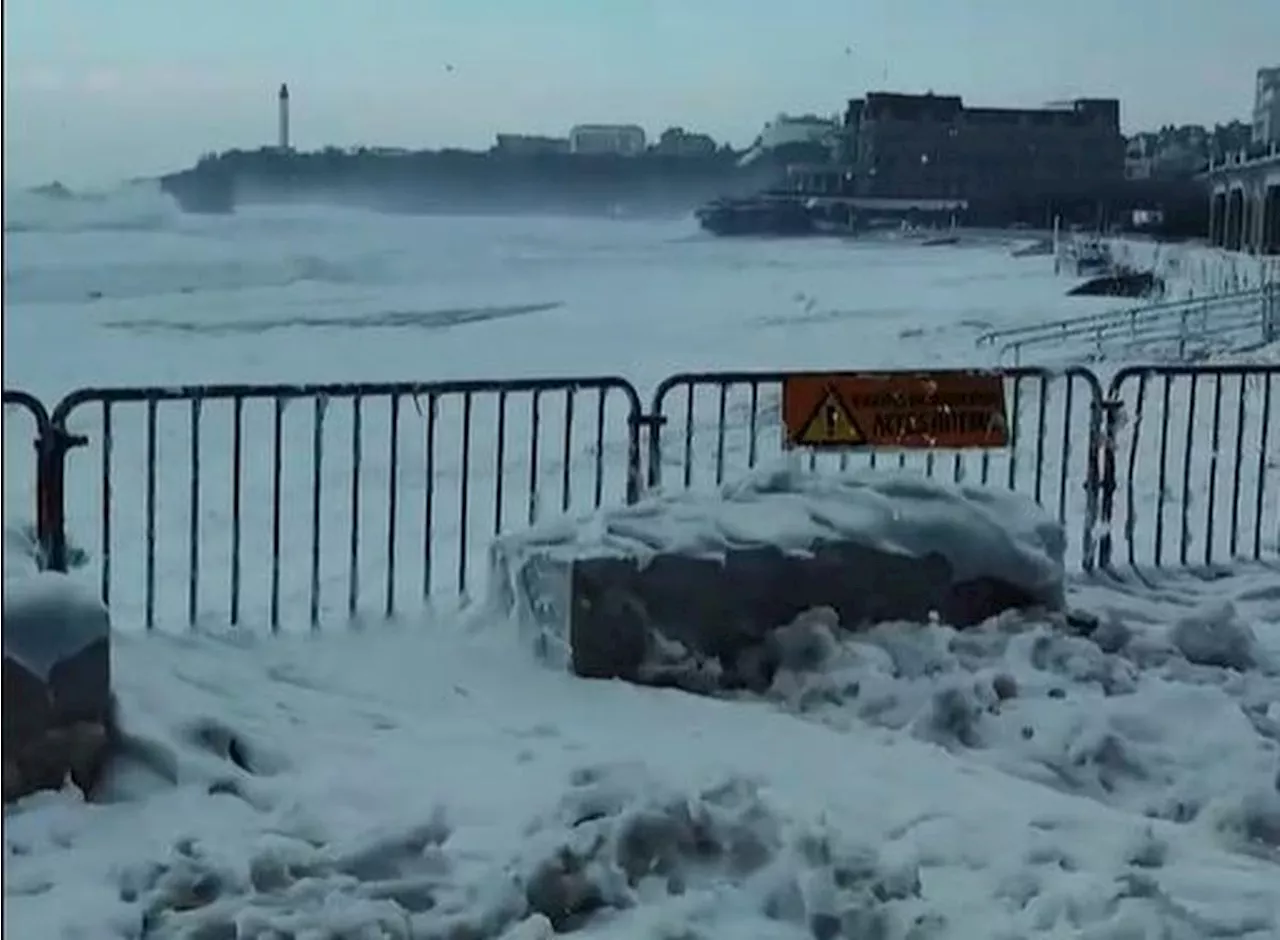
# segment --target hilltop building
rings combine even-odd
[[[623,125],[603,124],[583,124],[572,127],[569,136],[569,149],[572,154],[612,154],[626,156],[635,156],[643,153],[646,148],[646,135],[642,127],[630,124]]]
[[[695,158],[714,156],[719,149],[715,140],[707,134],[690,132],[680,127],[671,127],[665,130],[654,144],[646,146],[645,131],[636,125],[578,125],[565,137],[507,133],[498,133],[491,153],[512,155],[559,154],[636,156],[647,152],[658,155]]]
[[[1253,111],[1253,143],[1258,144],[1280,143],[1280,66],[1259,68],[1257,73],[1254,110]]]
[[[493,152],[504,154],[521,155],[544,154],[565,154],[570,152],[570,140],[566,137],[555,137],[539,135],[500,133],[496,135],[495,145],[491,148]]]
[[[719,149],[714,139],[707,134],[689,132],[680,127],[670,127],[661,134],[657,143],[651,148],[655,153],[666,156],[697,157],[713,155]]]
[[[1137,133],[1127,140],[1125,162],[1125,177],[1131,181],[1154,180],[1191,180],[1201,173],[1210,162],[1219,161],[1227,155],[1250,149],[1254,127],[1238,120],[1208,128],[1199,125],[1167,126],[1157,131]]]
[[[839,117],[823,117],[810,114],[798,116],[779,114],[773,120],[766,122],[760,133],[741,159],[742,164],[750,164],[767,154],[779,151],[786,153],[795,152],[807,155],[807,159],[818,158],[828,159],[838,152],[841,133],[841,123]]]
[[[971,205],[1007,209],[1010,205],[1087,198],[1124,183],[1127,148],[1119,126],[1120,105],[1116,99],[1080,99],[1039,109],[968,107],[958,95],[875,93],[849,101],[843,124],[841,149],[859,195],[888,198],[959,199]]]

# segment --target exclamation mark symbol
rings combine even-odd
[[[837,435],[837,410],[835,405],[829,397],[824,407],[824,412],[826,431],[826,439],[831,440],[835,439]]]

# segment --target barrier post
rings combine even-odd
[[[37,453],[37,535],[44,557],[44,565],[49,570],[66,573],[68,566],[65,515],[65,481],[66,455],[73,448],[87,444],[87,438],[69,434],[61,427],[48,425],[34,443]]]
[[[667,419],[660,413],[641,413],[633,414],[630,420],[632,425],[631,448],[627,500],[630,505],[636,503],[642,494],[648,490],[658,488],[661,484],[661,431]],[[642,446],[641,435],[647,435],[647,439]]]
[[[1098,506],[1097,522],[1101,530],[1097,537],[1098,565],[1104,572],[1111,569],[1113,550],[1112,527],[1116,487],[1116,450],[1123,410],[1122,402],[1114,397],[1109,397],[1100,403],[1101,415],[1101,439],[1097,459],[1099,466],[1095,479],[1090,482],[1096,487]],[[1094,538],[1091,532],[1089,538]]]

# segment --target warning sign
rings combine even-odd
[[[799,446],[816,447],[842,447],[863,445],[867,443],[867,439],[837,393],[830,388],[797,434],[795,440]]]
[[[944,371],[929,373],[836,374],[795,375],[784,380],[782,405],[787,447],[839,448],[856,447],[950,449],[999,448],[1009,445],[1003,376],[990,372]]]

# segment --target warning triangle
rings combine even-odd
[[[833,390],[828,389],[826,395],[796,436],[796,443],[802,446],[850,446],[866,444],[867,439],[843,401]]]

